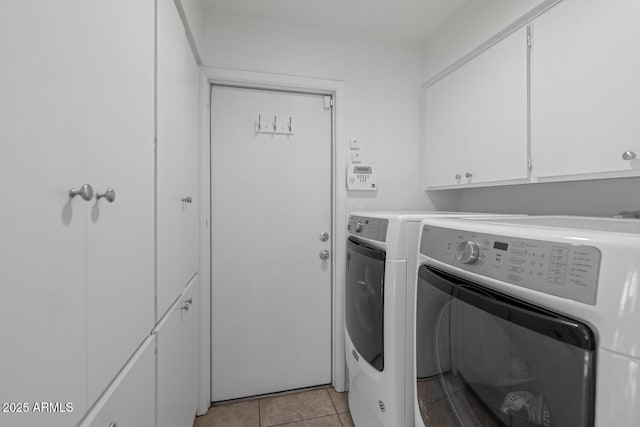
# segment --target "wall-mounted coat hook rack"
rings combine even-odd
[[[274,115],[272,125],[265,124],[263,127],[261,120],[261,116],[259,113],[258,119],[255,123],[255,132],[259,134],[293,135],[294,133],[292,123],[292,116],[289,116],[289,120],[286,125],[286,120],[282,120],[278,121],[277,116],[278,115]],[[279,121],[282,124],[278,124]]]

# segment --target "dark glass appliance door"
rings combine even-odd
[[[435,361],[437,375],[429,380],[417,379],[419,401],[423,420],[427,427],[439,424],[470,427],[481,426],[552,427],[591,427],[594,421],[595,375],[595,340],[593,332],[586,324],[519,300],[428,266],[421,266],[419,270],[418,291],[424,299],[430,295],[442,301],[433,325],[432,357]]]
[[[384,366],[383,337],[384,287],[385,261],[386,255],[384,250],[367,246],[366,244],[350,237],[347,241],[347,270],[346,293],[346,327],[349,335],[359,355],[377,370],[382,371]]]

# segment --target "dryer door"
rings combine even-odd
[[[346,294],[346,324],[347,332],[359,355],[378,371],[382,371],[384,366],[383,340],[384,286],[385,264],[386,254],[384,250],[370,247],[363,243],[350,237],[347,242],[347,271]]]
[[[588,326],[578,321],[516,299],[425,265],[419,268],[419,301],[438,300],[442,303],[435,312],[431,345],[416,346],[431,349],[437,374],[430,384],[418,379],[417,388],[422,418],[428,427],[434,419],[448,419],[452,425],[469,426],[503,426],[588,427],[594,424],[595,377],[595,336]]]

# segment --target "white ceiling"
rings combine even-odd
[[[316,27],[364,36],[415,44],[424,42],[429,36],[470,0],[203,0],[207,10],[223,15],[282,23]]]

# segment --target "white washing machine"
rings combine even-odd
[[[349,382],[349,406],[356,427],[401,427],[413,425],[414,335],[414,316],[416,273],[416,254],[420,221],[428,217],[451,217],[491,215],[454,212],[353,212],[348,221],[346,302],[346,353]]]
[[[424,326],[424,336],[418,337],[416,357],[430,362],[435,374],[430,378],[416,378],[415,420],[418,426],[475,426],[640,427],[640,226],[640,221],[608,218],[540,216],[534,217],[482,219],[426,219],[422,222],[417,263],[417,305],[433,314]]]

